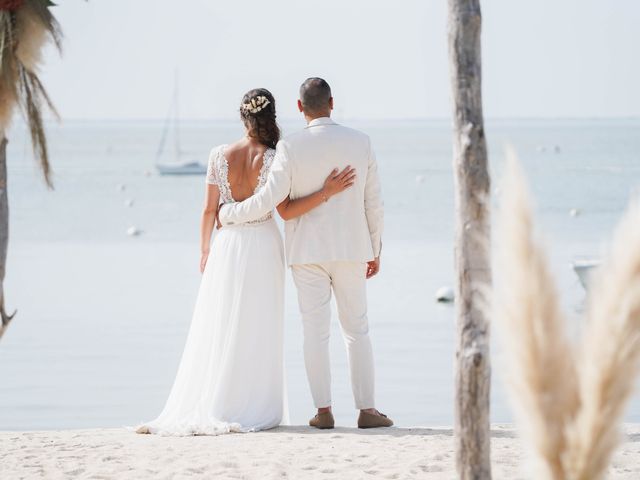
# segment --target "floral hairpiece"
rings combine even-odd
[[[257,96],[252,98],[249,102],[242,105],[242,111],[253,113],[253,114],[258,113],[271,103],[266,96]]]

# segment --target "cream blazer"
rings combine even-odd
[[[330,198],[327,202],[299,217],[285,222],[285,241],[288,264],[313,264],[336,261],[366,262],[380,255],[383,226],[383,206],[380,183],[375,156],[368,136],[356,130],[339,125],[327,117],[312,120],[305,129],[286,137],[279,142],[267,182],[255,195],[242,202],[226,204],[221,207],[219,216],[222,226],[243,223],[257,219],[267,214],[288,196],[292,199],[303,197],[321,189],[327,176],[335,168],[342,169],[348,165],[356,169],[355,185],[345,191]]]

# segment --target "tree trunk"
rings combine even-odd
[[[7,182],[6,150],[8,141],[3,135],[0,141],[0,315],[1,319],[0,328],[0,338],[1,338],[9,324],[14,314],[10,315],[6,314],[3,284],[5,273],[9,234],[8,229],[8,217],[9,213],[8,208]]]
[[[456,205],[456,228],[455,239],[457,336],[455,386],[455,426],[456,464],[459,480],[491,479],[490,448],[490,385],[489,322],[486,311],[482,308],[484,289],[491,284],[490,259],[490,218],[489,205],[490,183],[486,145],[483,122],[481,90],[481,16],[479,0],[449,0],[449,38],[450,72],[454,110],[454,173]]]

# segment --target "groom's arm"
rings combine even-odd
[[[222,227],[229,225],[244,223],[258,219],[270,212],[289,195],[291,188],[291,165],[283,142],[279,142],[277,146],[275,155],[266,184],[254,195],[241,202],[221,205],[219,213],[219,222]]]
[[[369,142],[369,160],[364,193],[365,211],[373,249],[374,257],[377,258],[380,256],[382,245],[381,239],[383,230],[383,204],[381,194],[381,188],[376,158]]]

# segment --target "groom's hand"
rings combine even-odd
[[[376,275],[379,272],[380,268],[380,257],[377,257],[372,261],[367,262],[367,267],[366,278],[369,279]]]
[[[216,229],[220,229],[222,228],[222,224],[220,220],[220,211],[225,204],[223,203],[219,205],[219,206],[215,216],[214,225]]]

